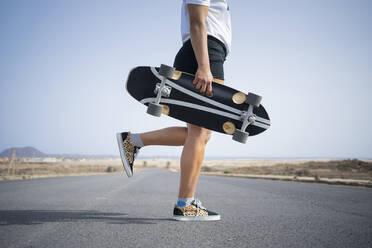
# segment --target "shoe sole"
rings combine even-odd
[[[130,165],[126,158],[125,154],[125,150],[123,145],[123,141],[122,138],[121,133],[117,133],[116,135],[119,149],[121,160],[124,168],[128,177],[132,177],[133,175],[132,171],[131,170]]]
[[[179,221],[217,221],[221,219],[219,214],[215,216],[173,216],[173,219]]]

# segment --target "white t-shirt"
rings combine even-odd
[[[184,44],[190,37],[190,24],[189,15],[188,11],[187,4],[192,4],[208,6],[209,7],[208,14],[206,20],[207,34],[213,36],[224,43],[228,54],[231,48],[231,22],[228,4],[227,4],[226,0],[183,0],[181,12],[181,30],[182,40]]]

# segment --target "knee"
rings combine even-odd
[[[197,126],[190,124],[188,124],[188,137],[191,138],[196,139],[203,143],[203,144],[207,144],[211,137],[211,131],[207,129]]]
[[[205,138],[205,143],[206,143],[210,140],[211,136],[211,131],[207,129],[206,131]]]

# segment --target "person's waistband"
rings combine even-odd
[[[226,54],[227,54],[227,50],[225,44],[221,41],[215,37],[211,35],[207,35],[207,39],[212,40],[218,43],[223,49],[225,53]],[[190,43],[191,45],[191,39],[189,39],[183,44]]]

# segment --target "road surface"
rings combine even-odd
[[[0,247],[125,247],[339,247],[372,247],[372,189],[355,187],[280,181],[209,176],[200,176],[196,197],[200,199],[206,207],[220,213],[222,220],[218,222],[188,223],[170,220],[177,195],[179,175],[159,169],[148,169],[129,178],[124,174],[72,177],[0,182]]]

